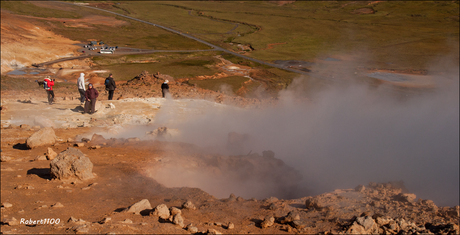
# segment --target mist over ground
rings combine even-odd
[[[404,181],[406,188],[420,198],[433,200],[437,205],[444,206],[458,205],[459,199],[459,67],[454,67],[443,74],[435,77],[436,87],[429,91],[409,93],[401,98],[391,87],[372,89],[364,85],[350,83],[345,86],[331,86],[308,95],[310,99],[305,99],[304,89],[307,85],[305,78],[297,78],[287,90],[280,92],[280,101],[276,106],[262,109],[212,108],[202,110],[202,115],[190,116],[184,121],[172,124],[182,132],[176,140],[210,148],[223,154],[245,154],[273,150],[276,158],[280,159],[300,172],[303,178],[298,190],[292,197],[300,197],[318,194],[340,188],[352,188],[360,184],[366,185],[370,182]],[[229,131],[249,135],[249,139],[238,149],[225,148]],[[174,120],[176,116],[172,112],[160,113],[156,116],[161,120]]]

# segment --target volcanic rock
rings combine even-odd
[[[58,179],[63,180],[77,178],[81,180],[85,180],[93,178],[94,176],[92,172],[93,165],[88,157],[85,156],[80,150],[73,148],[69,147],[68,149],[60,153],[55,159],[51,161],[50,165],[51,169],[51,176]]]
[[[48,160],[53,160],[57,155],[57,154],[53,149],[48,147],[47,152],[47,154],[46,155]]]
[[[140,201],[135,203],[125,210],[125,211],[129,213],[139,214],[143,211],[146,210],[150,210],[153,208],[148,200],[149,199],[144,199]]]
[[[196,208],[196,206],[190,201],[186,201],[182,206],[182,208],[186,209],[195,210]]]
[[[51,145],[55,144],[56,140],[56,136],[53,128],[49,127],[48,127],[41,129],[30,136],[26,141],[27,147],[31,149],[39,146],[50,145]]]
[[[262,222],[261,224],[261,228],[267,228],[273,225],[274,225],[275,219],[273,216],[266,216]]]
[[[102,135],[94,134],[93,135],[90,142],[93,144],[97,145],[98,144],[102,144],[107,142],[107,141]]]
[[[176,214],[175,214],[172,221],[174,224],[179,225],[182,229],[184,226],[184,220],[181,215],[180,213]]]
[[[167,220],[170,216],[170,212],[165,204],[161,204],[157,206],[151,214],[153,216],[157,216],[162,219],[165,220]]]

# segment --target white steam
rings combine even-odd
[[[279,104],[275,107],[260,109],[214,108],[202,109],[202,115],[190,116],[174,126],[181,131],[181,138],[176,140],[195,144],[203,147],[222,146],[221,153],[230,154],[246,154],[250,151],[260,153],[265,150],[273,150],[277,158],[299,171],[303,176],[297,197],[307,196],[305,191],[313,195],[340,188],[349,188],[372,182],[404,181],[409,191],[424,199],[430,199],[439,205],[457,205],[459,200],[459,90],[458,67],[453,72],[435,78],[438,86],[433,90],[410,93],[402,99],[393,92],[383,89],[370,89],[363,85],[353,85],[329,88],[315,93],[309,101],[297,97],[303,97],[301,86],[305,79],[301,78],[294,82],[294,86],[281,93]],[[225,147],[229,132],[247,134],[251,137],[240,149],[229,151]],[[174,120],[174,115],[166,115]]]

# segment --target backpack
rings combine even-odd
[[[109,82],[110,80],[107,78],[106,77],[105,84],[106,88],[108,88]]]
[[[44,88],[45,90],[49,90],[50,88],[48,85],[46,79],[44,82]]]

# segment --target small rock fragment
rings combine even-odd
[[[3,204],[2,202],[2,207],[7,208],[14,206],[12,204],[8,202],[4,202]]]
[[[53,205],[51,206],[54,208],[59,208],[64,207],[63,204],[62,204],[59,202],[58,202]]]
[[[186,226],[188,227],[186,228],[190,233],[195,234],[193,233],[198,233],[198,228],[193,226],[194,225],[190,224]]]
[[[42,161],[47,160],[47,157],[45,155],[42,155],[38,156],[33,160],[38,161]]]
[[[273,225],[274,225],[275,218],[272,216],[267,216],[263,219],[265,220],[261,223],[261,228],[267,228]]]
[[[196,208],[196,206],[190,201],[186,201],[182,206],[182,208],[186,209],[195,210]]]
[[[48,147],[47,152],[47,154],[46,155],[48,160],[53,160],[57,155],[57,154],[52,148]]]

